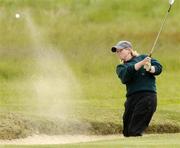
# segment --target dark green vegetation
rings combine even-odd
[[[147,53],[151,47],[158,31],[163,17],[169,5],[163,0],[132,0],[113,0],[109,1],[105,0],[16,0],[0,0],[0,100],[0,110],[1,114],[0,123],[0,138],[14,138],[25,137],[34,133],[46,133],[55,134],[62,133],[62,130],[68,133],[83,131],[79,129],[80,125],[87,125],[84,131],[96,134],[109,134],[121,132],[123,107],[125,93],[125,89],[118,79],[115,73],[115,68],[119,61],[110,51],[111,46],[123,38],[131,41],[138,52],[143,53]],[[156,48],[154,55],[162,64],[164,68],[163,74],[157,78],[158,94],[158,108],[148,132],[180,132],[180,114],[179,110],[180,106],[180,68],[180,44],[180,25],[179,21],[180,13],[180,2],[176,1],[164,29]],[[66,120],[67,128],[63,129],[61,120],[54,119],[54,114],[52,118],[46,117],[41,117],[37,108],[47,106],[42,112],[47,113],[47,108],[51,108],[53,103],[43,105],[42,102],[37,103],[36,98],[36,93],[32,87],[32,82],[37,68],[33,50],[34,44],[39,44],[39,46],[46,47],[45,43],[52,45],[57,51],[58,54],[63,56],[67,65],[72,71],[80,86],[81,93],[77,92],[75,98],[69,101],[74,103],[73,107],[69,106],[68,110],[73,110],[68,115],[69,121]],[[28,28],[27,21],[27,13],[31,15],[33,21],[38,27],[38,32],[42,32],[43,41],[40,40],[38,36],[33,36],[32,29]],[[22,16],[19,20],[14,17],[17,12]],[[61,63],[58,67],[62,68]],[[33,37],[35,41],[31,41]],[[73,127],[69,127],[73,123]],[[50,68],[49,73],[52,73]],[[73,120],[78,120],[77,123]]]

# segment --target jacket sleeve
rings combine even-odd
[[[152,75],[157,75],[161,74],[163,66],[162,68],[162,66],[157,60],[153,59],[151,61],[151,65],[155,67],[155,73]]]
[[[130,65],[126,64],[120,64],[122,65],[118,65],[116,69],[116,72],[118,76],[121,80],[122,83],[125,84],[132,80],[133,76],[136,71],[134,65],[135,64],[128,64]]]

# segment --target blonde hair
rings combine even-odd
[[[131,51],[131,55],[134,57],[139,56],[139,53],[131,48],[128,49]]]

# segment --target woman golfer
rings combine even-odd
[[[125,104],[125,110],[123,116],[123,135],[127,137],[132,136],[141,136],[144,131],[148,126],[155,110],[156,110],[157,102],[156,87],[155,76],[160,74],[162,71],[162,67],[160,63],[156,60],[151,58],[146,55],[139,55],[134,51],[130,42],[128,41],[121,41],[116,44],[118,45],[113,46],[111,50],[116,53],[118,57],[122,62],[122,64],[118,65],[117,66],[116,72],[122,83],[126,85],[126,89],[127,91],[126,96],[127,98]]]

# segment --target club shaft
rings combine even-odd
[[[167,18],[170,12],[172,6],[171,4],[164,18],[160,29],[155,40],[151,50],[149,54],[149,57],[151,57],[153,52],[154,52],[154,50],[160,35],[162,31],[165,24]]]

